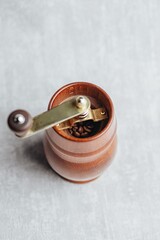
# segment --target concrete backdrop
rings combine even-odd
[[[17,0],[0,0],[0,142],[0,240],[7,240],[40,240],[44,239],[65,240],[159,240],[160,236],[160,97],[160,2],[155,0],[111,0],[47,0],[43,1]],[[56,90],[65,84],[74,81],[88,81],[99,85],[110,94],[114,102],[118,121],[119,148],[114,162],[104,175],[95,181],[84,185],[76,185],[63,180],[53,172],[46,162],[42,145],[43,134],[37,135],[32,138],[23,140],[17,139],[7,128],[6,120],[9,112],[17,108],[25,108],[34,115],[46,110],[49,99]]]

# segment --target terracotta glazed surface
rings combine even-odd
[[[78,182],[84,182],[92,180],[96,178],[101,175],[103,171],[107,168],[114,156],[116,149],[117,144],[116,129],[116,121],[113,104],[110,98],[106,92],[97,86],[93,84],[84,82],[78,82],[69,84],[63,87],[54,94],[49,104],[48,109],[50,109],[56,106],[70,97],[76,95],[84,95],[89,97],[93,108],[101,107],[101,106],[105,107],[109,117],[108,120],[104,120],[100,122],[96,133],[92,136],[84,138],[77,138],[69,134],[68,130],[59,130],[55,127],[47,130],[44,141],[44,145],[46,156],[50,165],[58,174],[67,179],[71,181]]]

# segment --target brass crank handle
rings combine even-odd
[[[8,123],[9,127],[16,135],[17,136],[23,138],[31,136],[36,133],[43,130],[50,128],[75,117],[82,116],[80,115],[85,116],[88,111],[89,111],[90,107],[90,100],[85,96],[75,96],[48,111],[45,112],[38,115],[33,118],[32,117],[27,111],[23,110],[16,110],[9,115],[8,119]]]

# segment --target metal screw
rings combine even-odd
[[[14,123],[21,124],[23,124],[25,121],[25,117],[21,114],[16,114],[13,119]]]
[[[101,113],[101,115],[105,115],[107,113],[103,110]]]

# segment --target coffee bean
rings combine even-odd
[[[73,134],[73,130],[71,129],[69,129],[70,134],[72,135]]]
[[[76,132],[78,130],[74,127],[72,128],[73,132]]]
[[[91,122],[87,122],[86,125],[86,127],[90,129],[94,128],[94,124]]]
[[[76,137],[80,137],[80,133],[79,132],[75,132],[72,134]]]
[[[81,133],[82,138],[83,137],[85,137],[89,134],[86,132],[85,132]]]
[[[77,131],[80,133],[83,133],[84,131],[84,127],[80,126]]]
[[[96,127],[97,125],[95,124],[98,124],[91,121],[85,121],[87,122],[83,121],[85,122],[78,122],[73,125],[69,130],[69,133],[73,136],[79,138],[83,138],[91,136],[95,133]]]
[[[87,125],[87,128],[91,129],[95,127],[92,125]]]
[[[85,126],[84,125],[84,130],[89,133],[92,131],[92,130]]]

